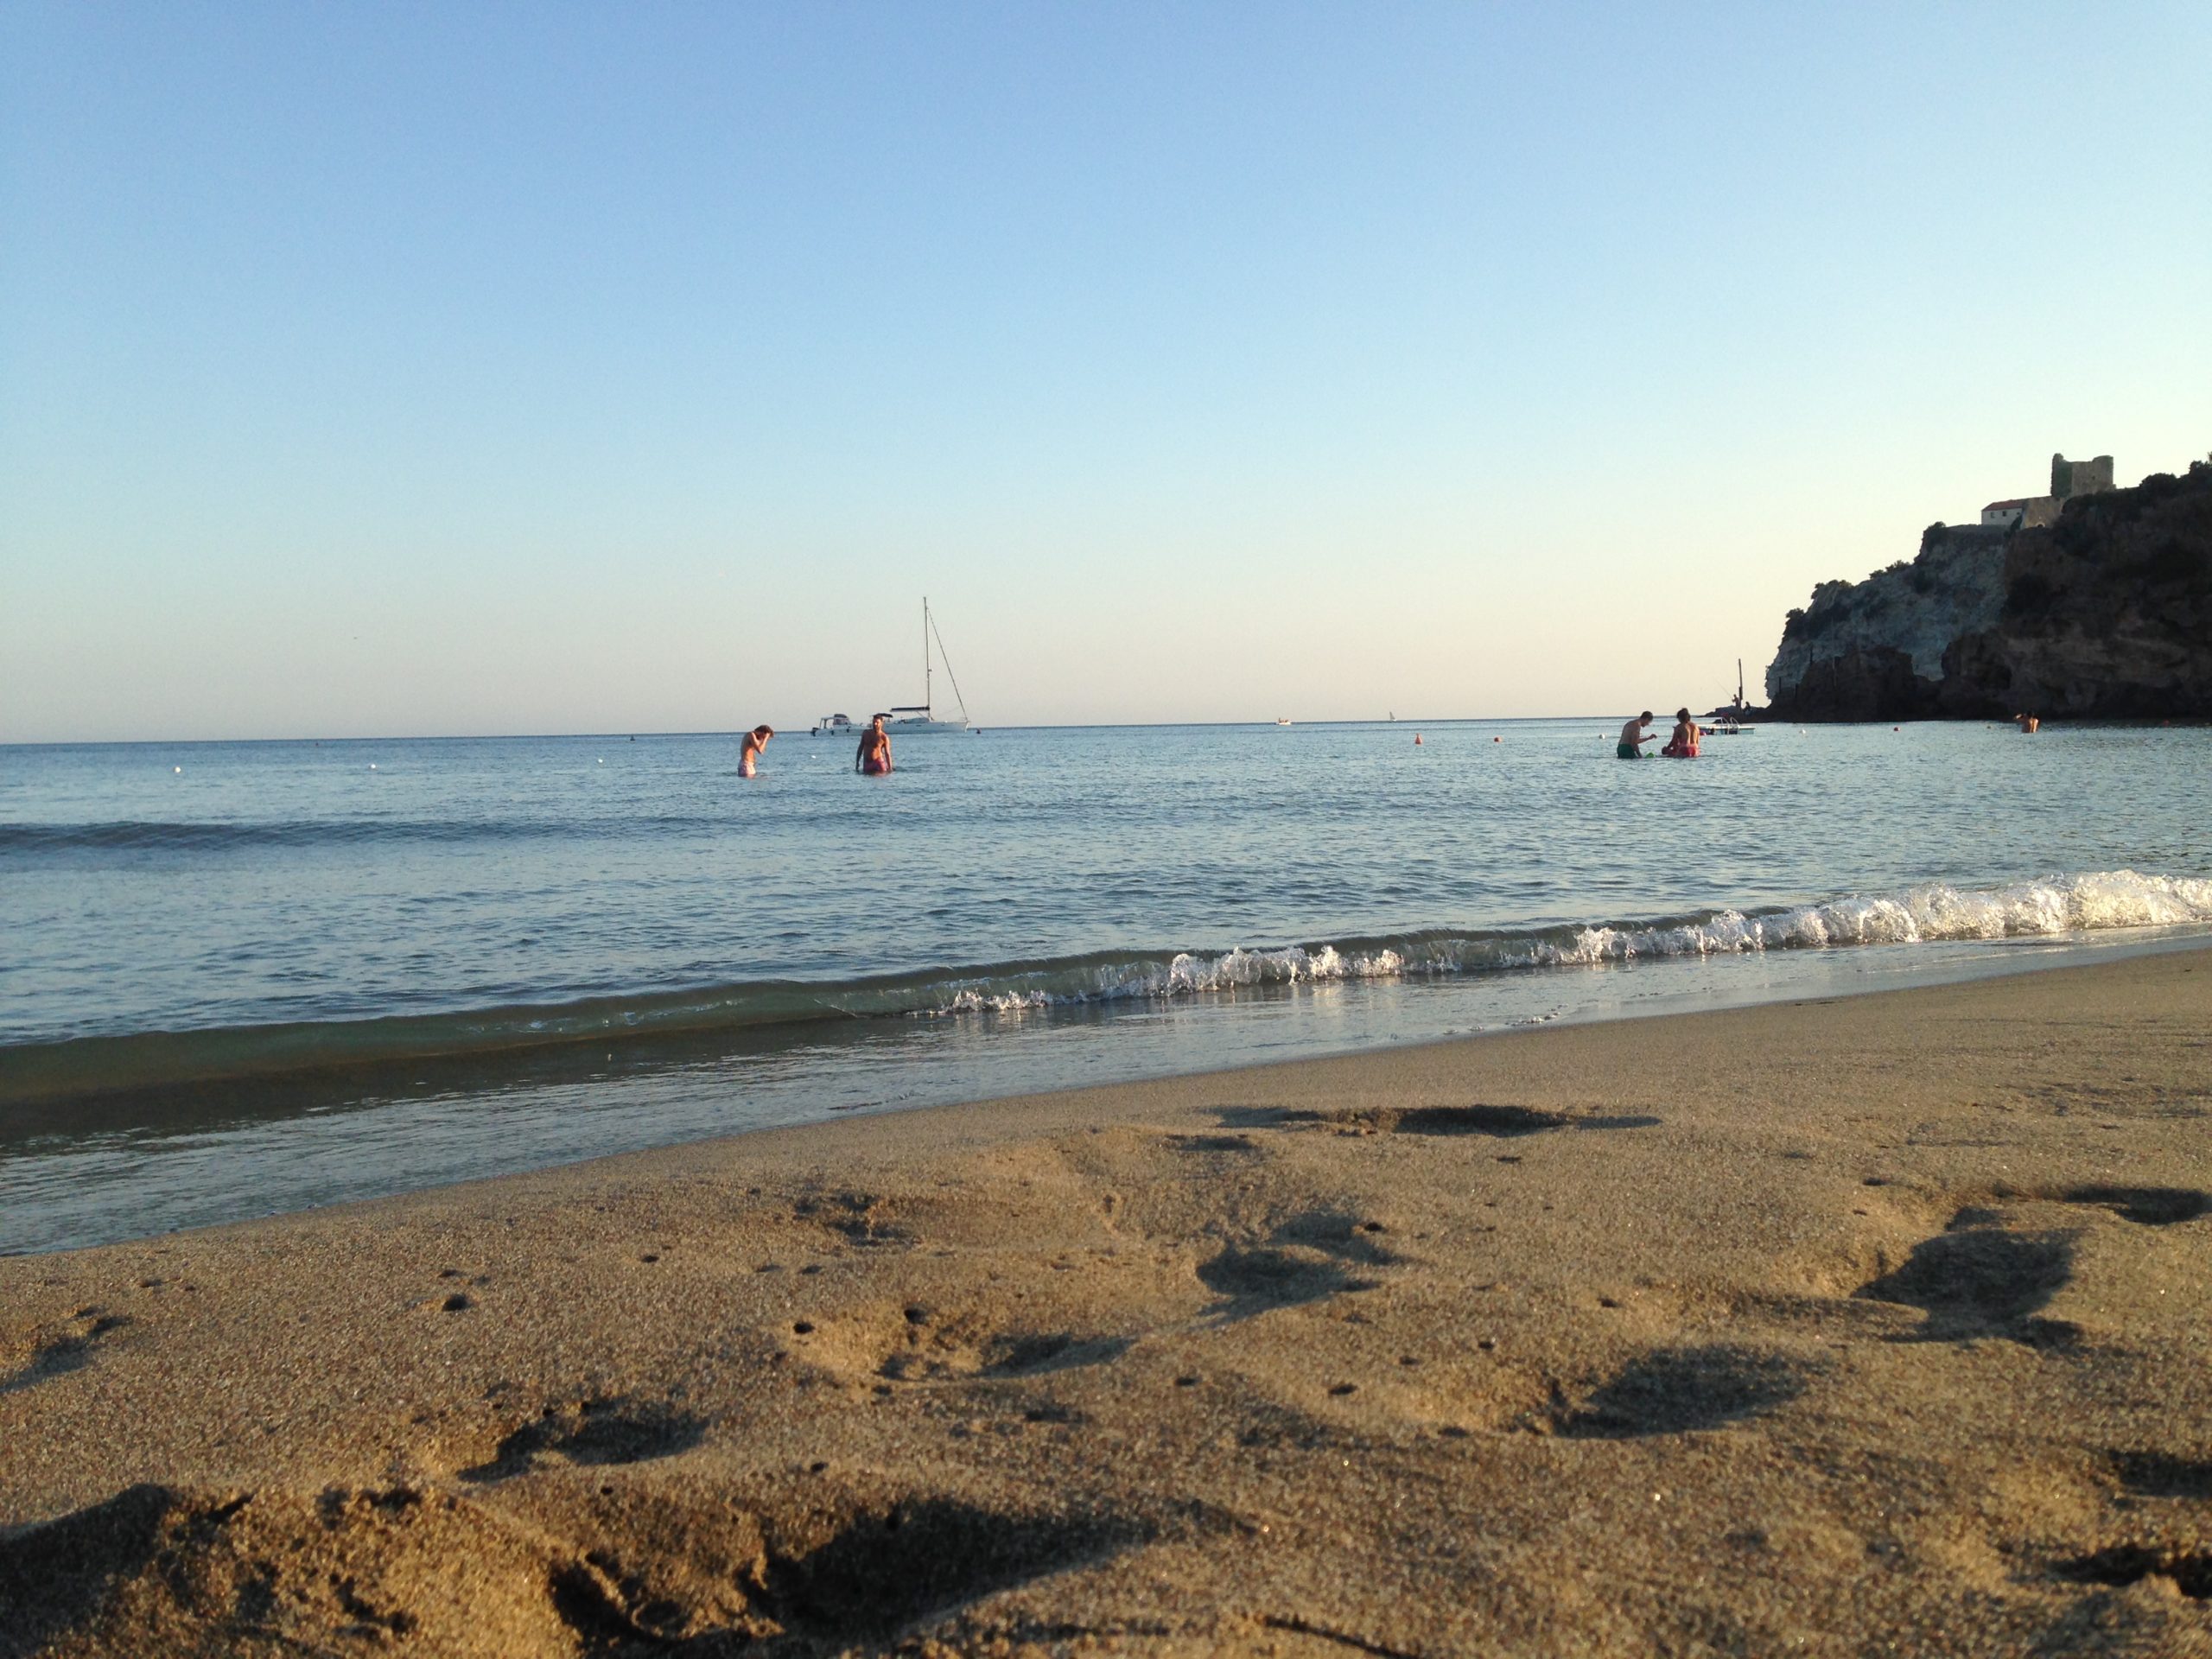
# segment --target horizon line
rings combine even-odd
[[[753,728],[660,730],[417,734],[304,736],[0,740],[0,748],[190,746],[253,743],[287,744],[442,742],[601,740],[621,742],[646,739],[741,738]],[[1140,729],[1271,728],[1279,724],[1274,718],[1257,717],[1236,720],[1141,721],[970,724],[968,733]],[[1607,713],[1533,715],[1421,715],[1295,720],[1291,726],[1328,727],[1553,722],[1611,719]],[[777,735],[815,735],[812,728],[774,728]]]

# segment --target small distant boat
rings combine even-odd
[[[1290,727],[1294,723],[1290,717],[1280,716],[1275,719],[1274,723],[1280,727]]]
[[[944,654],[941,639],[938,634],[926,598],[923,601],[925,652],[925,699],[923,704],[893,706],[886,712],[886,732],[899,735],[955,733],[969,729],[965,706],[947,658],[947,671],[962,709],[958,719],[939,719],[934,715],[932,706],[933,660],[931,645],[934,639],[936,654]],[[838,735],[857,732],[866,722],[855,722],[843,713],[822,715],[811,729],[810,735]]]
[[[1713,734],[1732,735],[1756,735],[1756,727],[1745,724],[1743,717],[1749,710],[1745,694],[1743,664],[1739,658],[1738,689],[1732,704],[1716,707],[1705,718],[1715,723],[1704,728]]]
[[[938,654],[944,654],[941,639],[938,635],[926,597],[923,601],[925,655],[925,700],[921,705],[895,706],[889,709],[885,730],[896,735],[965,732],[969,726],[967,711],[948,659],[946,669],[962,712],[957,719],[938,719],[933,715],[931,642],[934,639]]]

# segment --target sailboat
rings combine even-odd
[[[926,597],[923,601],[925,658],[925,700],[921,705],[895,706],[889,710],[885,730],[893,734],[957,733],[968,729],[967,711],[947,656],[947,673],[961,709],[958,719],[938,719],[933,715],[933,664],[931,645],[934,640],[936,654],[945,655],[941,639],[938,635]]]
[[[1751,710],[1745,699],[1743,660],[1738,658],[1738,683],[1733,703],[1718,707],[1707,717],[1715,721],[1715,725],[1706,729],[1717,734],[1737,735],[1756,734],[1757,727],[1744,724],[1744,718]]]

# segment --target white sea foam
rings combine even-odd
[[[2120,871],[2063,875],[1984,890],[1932,883],[1891,894],[1853,895],[1751,914],[1728,908],[1701,918],[1646,925],[1602,925],[1510,934],[1429,935],[1395,944],[1294,946],[1100,963],[1058,972],[1046,969],[1005,981],[969,982],[929,1012],[1017,1012],[1073,1003],[1184,997],[1252,988],[1470,973],[1536,967],[1598,966],[1651,959],[1739,955],[1776,950],[2051,936],[2115,929],[2212,923],[2212,880]]]
[[[1730,909],[1703,921],[1645,928],[1596,927],[1581,930],[1550,959],[1563,963],[1593,963],[1652,957],[1733,954],[1770,950],[2050,936],[2078,931],[2212,922],[2212,881],[2119,872],[2061,876],[1986,891],[1931,884],[1894,895],[1843,898],[1751,917]]]
[[[1257,987],[1333,982],[1356,979],[1402,977],[1409,969],[1406,959],[1393,949],[1344,955],[1333,945],[1294,946],[1257,950],[1237,948],[1215,956],[1180,952],[1164,963],[1114,963],[1049,978],[1084,982],[1072,986],[1050,988],[1033,984],[964,986],[946,1004],[947,1012],[1013,1012],[1073,1002],[1180,997]]]

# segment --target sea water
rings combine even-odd
[[[2201,728],[1788,727],[1709,738],[1696,762],[1618,762],[1606,720],[1011,730],[906,738],[890,778],[855,776],[852,739],[783,734],[747,780],[731,735],[0,747],[0,1250],[76,1246],[773,1124],[1580,1018],[1659,1012],[1977,974],[2194,936],[2212,925],[2212,734]]]

